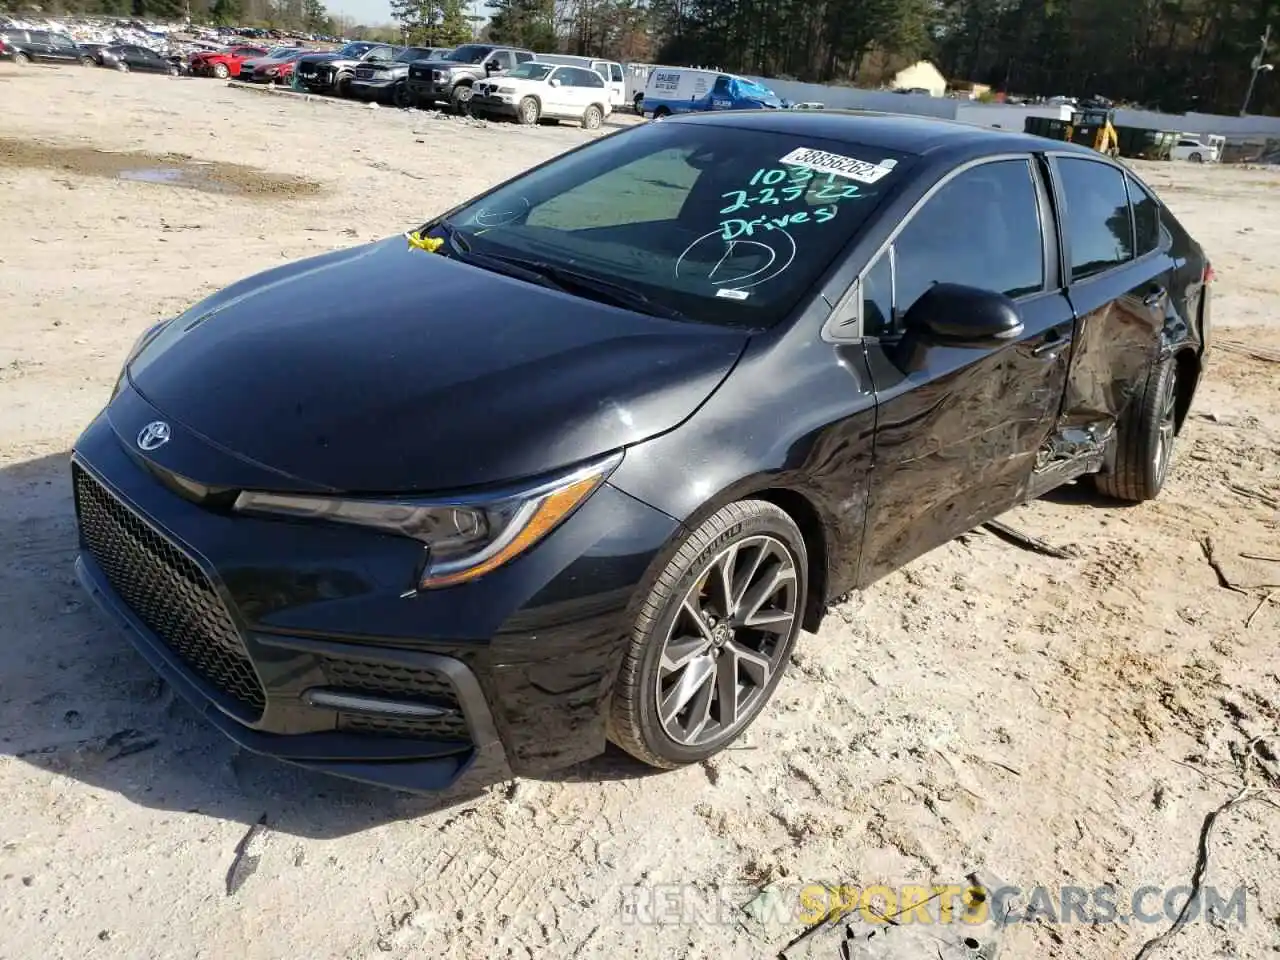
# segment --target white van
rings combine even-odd
[[[536,53],[535,58],[538,62],[581,67],[595,72],[603,78],[609,91],[610,107],[616,110],[626,102],[626,90],[623,70],[620,63],[597,58],[569,55]]]
[[[699,69],[658,66],[651,70],[641,103],[643,114],[647,119],[659,119],[665,116],[683,112],[734,109],[779,109],[784,104],[773,91],[754,81],[736,75]]]

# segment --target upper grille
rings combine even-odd
[[[72,464],[73,482],[79,529],[83,546],[99,566],[112,587],[132,612],[200,677],[235,700],[241,719],[251,723],[260,718],[266,698],[234,623],[209,579],[186,553],[142,519],[76,463]]]

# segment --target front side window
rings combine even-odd
[[[1016,298],[1041,291],[1045,280],[1042,232],[1038,199],[1029,160],[1017,159],[985,163],[957,175],[932,196],[905,227],[894,242],[895,322],[899,323],[916,300],[934,283],[947,282],[988,289]]]
[[[609,66],[610,75],[612,82],[623,82],[624,78],[621,68],[619,64],[614,63]]]
[[[1120,169],[1109,164],[1093,160],[1059,157],[1056,162],[1063,195],[1063,204],[1070,252],[1071,278],[1075,282],[1099,274],[1133,259],[1134,239],[1124,175]]]
[[[534,170],[457,212],[449,222],[474,254],[530,260],[606,280],[642,294],[653,304],[700,322],[758,327],[776,324],[804,297],[813,295],[815,282],[873,217],[881,201],[908,178],[915,157],[878,148],[767,131],[679,124],[654,124],[634,128]]]

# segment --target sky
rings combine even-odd
[[[370,26],[391,23],[392,19],[388,0],[327,0],[326,7],[332,14],[352,16],[359,23]],[[484,0],[474,0],[470,3],[471,13],[483,16],[487,14]]]

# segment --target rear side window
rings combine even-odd
[[[1044,284],[1044,258],[1039,204],[1029,161],[1020,159],[988,162],[957,175],[929,199],[894,241],[895,319],[898,323],[918,298],[934,283],[949,282],[990,289],[1015,298],[1041,291]]]
[[[1063,200],[1071,265],[1071,280],[1078,281],[1097,275],[1132,260],[1134,248],[1133,228],[1123,172],[1109,164],[1090,160],[1059,157],[1057,165],[1064,196]]]
[[[1141,257],[1157,249],[1160,244],[1160,223],[1158,202],[1133,178],[1127,178],[1130,200],[1133,211],[1135,240],[1135,257]]]

